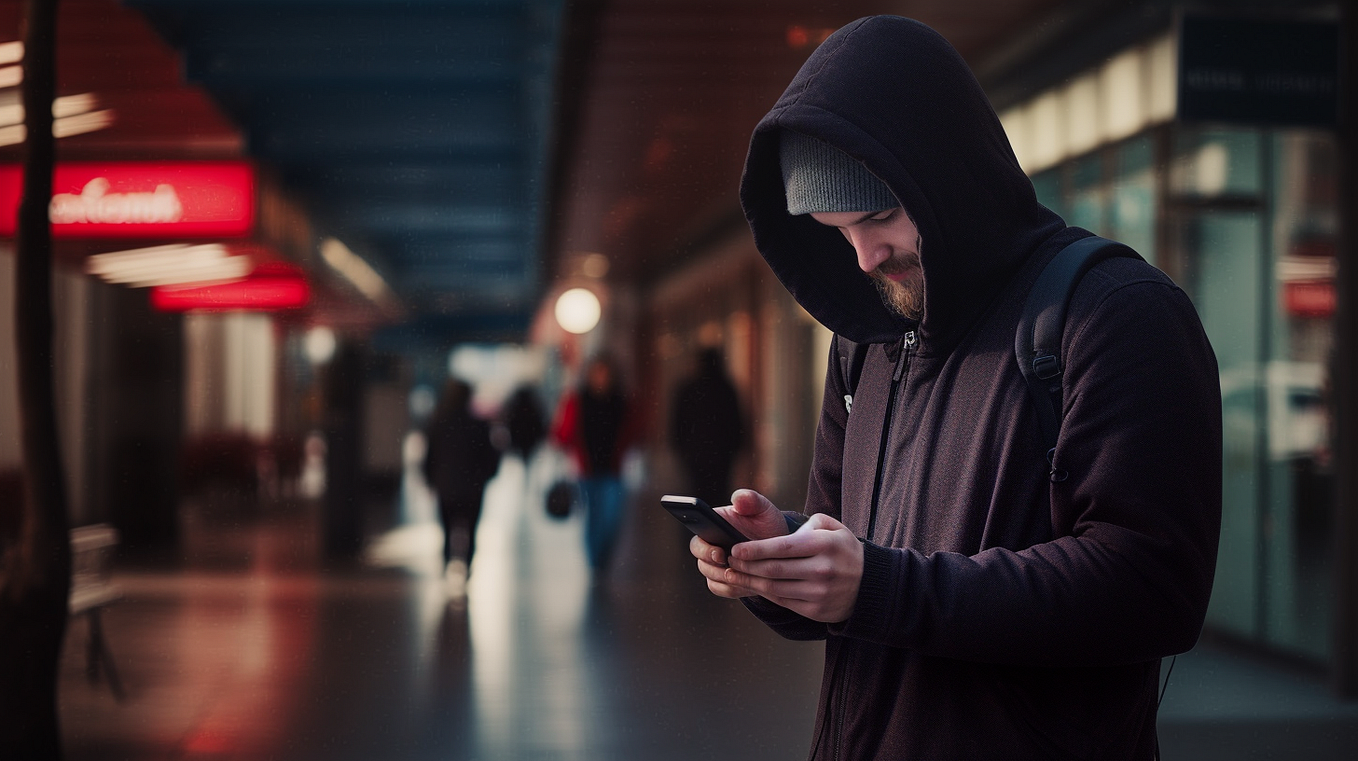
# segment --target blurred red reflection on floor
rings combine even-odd
[[[738,605],[708,596],[687,555],[687,534],[645,496],[634,502],[615,567],[603,578],[591,578],[583,556],[580,515],[562,522],[547,518],[540,501],[544,486],[528,484],[522,463],[510,457],[488,490],[475,565],[464,585],[451,583],[439,566],[441,535],[428,494],[408,479],[397,505],[370,505],[374,530],[363,562],[333,568],[316,562],[318,515],[309,503],[184,506],[184,560],[166,564],[124,562],[115,577],[126,597],[105,613],[105,629],[128,698],[119,704],[104,684],[89,684],[84,676],[84,621],[73,621],[62,666],[61,709],[68,761],[115,759],[286,759],[290,761],[366,759],[692,759],[739,747],[743,759],[785,759],[806,753],[822,659],[818,644],[785,642],[767,632]],[[729,711],[707,699],[714,689],[743,710]]]

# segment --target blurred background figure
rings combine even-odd
[[[548,488],[544,481],[551,479],[551,474],[543,472],[543,466],[550,468],[552,463],[543,463],[537,455],[548,433],[546,413],[537,389],[528,383],[517,388],[505,401],[498,416],[497,446],[501,446],[507,454],[518,458],[522,464],[521,494],[524,504],[537,504],[545,498],[541,493]]]
[[[505,402],[500,415],[505,431],[507,452],[520,458],[523,462],[525,473],[525,488],[531,488],[533,458],[547,434],[546,415],[537,391],[531,386],[525,385],[515,390]]]
[[[508,433],[508,449],[527,463],[545,437],[547,432],[544,410],[536,392],[532,387],[524,386],[517,389],[505,403],[503,414]]]
[[[688,482],[690,493],[713,505],[729,504],[731,492],[731,474],[735,460],[743,445],[745,433],[745,422],[736,389],[727,372],[721,350],[717,348],[704,348],[697,354],[695,372],[677,389],[673,406],[670,429],[670,442],[678,456]]]
[[[622,525],[625,495],[621,474],[622,461],[632,435],[627,401],[615,362],[609,355],[598,355],[588,363],[581,386],[561,401],[552,434],[554,441],[575,458],[580,476],[580,491],[586,510],[586,548],[591,567],[597,571],[606,570]]]
[[[444,528],[443,560],[446,573],[454,557],[454,541],[465,536],[463,558],[469,574],[475,549],[476,527],[480,516],[486,484],[498,469],[500,453],[492,444],[489,424],[473,414],[470,406],[472,389],[465,381],[454,378],[446,382],[437,406],[426,431],[427,447],[424,464],[424,476],[437,497],[439,516]]]

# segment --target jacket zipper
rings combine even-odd
[[[879,450],[866,539],[870,542],[873,538],[878,510],[878,503],[884,475],[884,462],[888,452],[897,394],[900,382],[908,370],[909,356],[916,344],[917,339],[915,331],[907,331],[902,338],[902,348],[894,369],[879,446]]]
[[[917,338],[915,331],[909,331],[902,337],[902,347],[893,371],[881,436],[867,535],[869,542],[874,534],[878,503],[883,480],[884,462],[889,447],[890,433],[899,385],[908,370],[909,356],[916,344]],[[838,761],[842,754],[845,713],[847,709],[846,691],[849,669],[843,667],[843,660],[849,657],[849,648],[846,643],[840,647],[836,664],[838,688],[831,694],[831,701],[838,697],[838,705],[832,706],[834,732],[832,741],[833,761]]]

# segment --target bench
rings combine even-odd
[[[101,611],[121,598],[123,592],[110,580],[109,561],[119,541],[118,530],[106,524],[95,524],[73,529],[71,533],[72,581],[68,607],[72,617],[83,616],[88,620],[88,638],[86,648],[86,670],[89,681],[94,684],[99,681],[101,673],[105,676],[116,699],[120,702],[126,697],[102,628]]]

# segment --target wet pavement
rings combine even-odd
[[[468,579],[440,572],[440,535],[428,495],[407,478],[398,519],[373,537],[364,562],[336,569],[318,564],[315,509],[304,502],[270,504],[242,515],[206,517],[186,509],[184,562],[165,567],[125,562],[114,577],[125,597],[104,614],[105,633],[127,696],[119,702],[105,681],[87,681],[84,619],[72,620],[61,677],[61,716],[69,761],[118,759],[455,760],[656,760],[731,757],[751,761],[804,758],[810,741],[822,658],[820,644],[787,642],[769,633],[738,605],[709,596],[686,554],[686,533],[645,496],[634,503],[613,568],[597,577],[585,565],[579,516],[556,522],[540,510],[540,487],[526,487],[523,464],[510,458],[488,490],[475,564]],[[1206,642],[1177,660],[1160,718],[1163,756],[1169,759],[1358,759],[1358,703],[1334,700],[1319,675]]]

